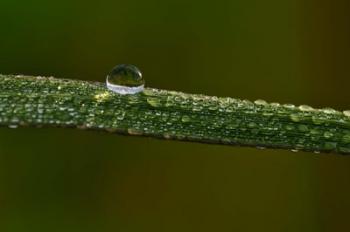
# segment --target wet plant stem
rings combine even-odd
[[[192,141],[196,142],[256,147],[263,148],[279,148],[283,149],[344,154],[350,154],[350,111],[339,112],[329,108],[325,109],[314,109],[305,105],[297,107],[290,105],[281,105],[277,103],[267,103],[261,99],[253,102],[231,98],[222,98],[146,88],[144,92],[131,95],[121,95],[108,90],[103,83],[97,83],[48,77],[0,75],[0,125],[12,128],[22,126],[45,127],[66,127],[99,130],[115,133],[133,135],[139,135],[159,138]]]

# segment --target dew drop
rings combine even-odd
[[[335,110],[331,108],[325,108],[321,110],[323,111],[323,112],[327,114],[332,114],[336,113],[336,110]]]
[[[253,128],[257,126],[258,125],[254,122],[249,122],[247,126],[250,128]]]
[[[263,114],[261,115],[268,117],[270,117],[274,115],[274,113],[273,112],[265,111],[261,113]]]
[[[111,95],[110,93],[106,91],[106,92],[96,94],[94,97],[95,98],[97,102],[102,102],[109,98]]]
[[[350,110],[345,110],[347,111],[343,111],[343,114],[346,116],[350,117]]]
[[[194,105],[192,109],[194,111],[201,111],[202,110],[202,106],[198,105]]]
[[[324,123],[324,119],[323,119],[318,116],[312,116],[312,120],[314,124],[318,125],[322,125],[320,124]]]
[[[310,132],[311,135],[315,135],[319,134],[319,131],[316,129],[311,129]]]
[[[314,110],[311,106],[305,105],[300,105],[299,108],[301,111],[313,111]]]
[[[291,120],[295,122],[299,122],[300,120],[300,119],[299,115],[295,114],[291,114],[290,117]]]
[[[295,105],[291,104],[284,104],[283,106],[286,108],[290,109],[294,109],[295,107]]]
[[[337,143],[333,142],[325,142],[324,145],[324,149],[327,150],[332,150],[336,149],[337,145]]]
[[[299,125],[298,128],[300,131],[305,132],[309,130],[307,125]]]
[[[342,139],[344,143],[350,143],[350,134],[345,134]]]
[[[324,135],[325,138],[329,138],[333,137],[333,133],[329,132],[325,132]]]
[[[346,147],[339,147],[339,149],[338,150],[343,153],[350,153],[350,148]]]
[[[185,115],[183,117],[182,115],[181,121],[185,123],[192,121],[191,120],[189,116]]]
[[[261,105],[264,106],[268,104],[265,100],[264,100],[259,99],[255,101],[253,102],[257,105]]]
[[[107,88],[114,92],[121,94],[135,94],[140,92],[144,90],[144,84],[145,82],[142,76],[142,74],[137,67],[136,67],[132,65],[122,64],[117,66],[112,69],[112,70],[107,76],[106,82]]]
[[[133,128],[128,128],[130,129],[127,129],[128,134],[133,135],[142,135],[143,133],[141,130]]]
[[[274,103],[269,104],[274,107],[279,107],[280,105],[280,103],[272,102]]]
[[[160,99],[154,97],[150,97],[148,98],[147,99],[147,103],[153,107],[159,107],[161,106],[161,102]]]

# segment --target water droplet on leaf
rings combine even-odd
[[[161,106],[161,102],[159,98],[152,97],[148,97],[150,98],[147,98],[147,103],[153,107],[159,107]]]
[[[343,111],[343,114],[346,116],[350,117],[350,110],[345,110],[347,111]]]
[[[309,130],[307,125],[299,125],[298,128],[300,131],[305,132]]]
[[[286,125],[285,129],[286,127],[286,130],[294,130],[295,129],[293,125]]]
[[[299,115],[295,114],[291,114],[290,117],[291,120],[295,122],[299,122],[300,120],[300,119]]]
[[[140,92],[144,90],[144,84],[145,82],[139,69],[132,65],[122,64],[113,68],[111,72],[108,75],[106,81],[107,88],[114,92],[121,94],[135,94]]]
[[[279,107],[280,105],[280,103],[279,103],[274,102],[269,104],[274,107]]]
[[[305,105],[300,105],[299,108],[301,111],[310,111],[314,110],[311,106]]]
[[[337,147],[337,143],[335,142],[325,142],[324,145],[324,149],[327,150],[333,150]]]
[[[268,104],[265,100],[264,100],[259,99],[255,101],[253,102],[257,105],[261,105],[264,106]]]
[[[320,116],[316,115],[318,116],[312,116],[312,120],[314,124],[319,125],[323,124],[324,123],[324,119],[320,118]]]
[[[186,123],[191,121],[190,117],[186,115],[182,116],[182,120],[181,118],[182,122]]]
[[[344,143],[350,143],[350,134],[345,134],[342,139]]]
[[[324,135],[325,138],[329,138],[333,137],[333,133],[329,132],[325,132]]]
[[[336,110],[335,110],[331,108],[325,108],[321,110],[323,111],[323,112],[327,114],[332,114],[336,113]]]
[[[250,128],[253,128],[257,126],[258,125],[254,122],[249,122],[247,126]]]
[[[291,104],[284,104],[283,106],[286,108],[290,109],[294,109],[295,107],[295,105]]]

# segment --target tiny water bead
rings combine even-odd
[[[257,105],[260,105],[265,106],[269,104],[264,100],[260,99],[257,100],[253,102]]]
[[[313,111],[314,110],[311,106],[305,105],[300,105],[299,108],[301,111]]]
[[[112,70],[108,75],[106,81],[107,88],[114,92],[121,94],[135,94],[143,91],[145,82],[139,69],[133,65],[123,64],[115,66]]]

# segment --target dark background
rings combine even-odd
[[[12,129],[0,128],[0,231],[211,231],[346,231],[350,229],[350,157],[275,150],[262,150],[149,139],[67,129]],[[242,98],[253,100],[258,98],[283,103],[306,104],[316,107],[331,106],[339,110],[350,109],[350,93],[350,2],[346,0],[236,0],[224,1],[182,0],[68,1],[26,1],[0,0],[0,74],[52,75],[58,77],[102,81],[113,66],[122,63],[132,63],[142,70],[148,86],[194,93]]]

